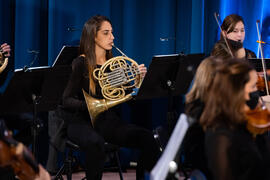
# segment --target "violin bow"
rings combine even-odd
[[[261,44],[262,40],[261,42],[261,34],[259,28],[259,26],[260,20],[257,20],[256,23],[257,32],[259,44],[259,48],[261,55],[261,59],[263,70],[263,74],[265,82],[266,92],[266,93],[269,97],[269,89],[267,79],[266,66],[265,64],[263,52]]]
[[[224,34],[223,35],[223,31],[220,24],[218,19],[219,15],[219,14],[215,12],[214,15],[216,21],[220,30],[220,32],[225,42],[229,52],[232,58],[234,58],[234,56],[231,50],[227,40]]]

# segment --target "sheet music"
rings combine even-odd
[[[26,68],[26,70],[29,71],[37,69],[43,69],[50,68],[50,66],[39,66],[37,67],[32,67]],[[25,68],[17,68],[19,69],[15,69],[14,72],[24,71],[25,69]]]
[[[163,57],[174,56],[178,56],[180,54],[169,54],[165,55],[156,55],[152,57]]]
[[[65,48],[67,46],[64,45],[57,56],[52,66],[53,68],[54,66],[57,61],[57,59],[58,59]]]
[[[64,45],[58,54],[52,66],[53,67],[57,65],[70,65],[73,59],[77,57],[79,52],[79,46],[76,46]]]

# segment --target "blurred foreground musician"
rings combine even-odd
[[[35,161],[29,151],[23,145],[12,138],[10,133],[6,127],[4,120],[0,119],[0,176],[0,180],[10,180],[19,178],[21,180],[33,179],[34,180],[50,180],[50,177],[48,173],[41,165],[37,165]],[[8,58],[10,55],[10,47],[7,43],[1,44],[0,53],[0,73],[2,73],[6,69],[8,62]],[[35,170],[33,167],[36,165]],[[16,173],[17,177],[14,177]]]
[[[261,107],[256,85],[257,79],[257,72],[245,61],[233,59],[232,60],[228,60],[216,68],[216,72],[205,102],[205,107],[201,117],[200,122],[205,132],[205,152],[209,170],[212,175],[207,179],[222,180],[248,180],[261,179],[265,180],[270,179],[270,147],[269,140],[266,134],[264,132],[270,127],[262,128],[259,126],[255,126],[258,120],[260,121],[265,119],[251,118],[248,114],[259,111]],[[266,117],[269,117],[269,113]]]
[[[18,142],[12,138],[11,134],[6,127],[4,122],[1,118],[0,121],[0,179],[3,180],[11,180],[15,179],[26,180],[49,180],[51,179],[49,174],[42,166],[37,164],[29,150],[21,143]]]
[[[209,88],[211,86],[215,71],[217,65],[222,63],[222,60],[210,56],[203,60],[200,64],[196,72],[193,85],[191,89],[186,96],[185,113],[196,120],[189,128],[185,136],[182,147],[182,155],[184,156],[183,165],[183,169],[186,171],[197,169],[201,170],[206,176],[209,174],[206,161],[204,149],[204,139],[205,135],[203,130],[199,122],[200,118],[205,106],[206,96],[207,98]]]
[[[32,140],[31,133],[31,128],[32,118],[33,120],[32,114],[26,113],[10,113],[0,112],[0,118],[2,118],[5,122],[5,123],[9,130],[13,130],[11,131],[17,130],[16,134],[14,134],[14,138],[18,141],[22,142],[27,145],[30,145]],[[9,44],[5,43],[2,43],[0,47],[0,87],[5,82],[7,77],[8,71],[12,68],[10,64],[13,64],[10,61],[11,52],[11,48]],[[0,94],[1,97],[4,94]]]

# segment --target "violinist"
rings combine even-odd
[[[36,180],[51,180],[49,173],[40,165],[36,164],[36,171],[33,170],[33,164],[35,164],[35,160],[33,159],[31,154],[25,147],[22,143],[17,142],[10,134],[3,119],[0,118],[0,180],[14,180],[19,178],[21,180],[27,180],[31,179]],[[6,43],[0,44],[0,50],[1,54],[5,57],[10,57],[11,47]],[[0,77],[3,81],[5,77],[1,74]],[[21,153],[18,153],[19,148],[21,151]],[[30,159],[25,160],[26,157]],[[29,162],[34,163],[30,165]],[[0,66],[2,66],[2,61]],[[4,67],[3,71],[6,69]]]
[[[49,174],[42,166],[37,164],[32,155],[25,146],[21,143],[20,143],[13,139],[4,122],[1,118],[0,120],[0,179],[3,180],[14,180],[19,178],[21,180],[49,180],[51,179]]]
[[[218,64],[222,63],[222,59],[217,59],[213,57],[208,57],[202,61],[197,69],[192,87],[190,91],[186,95],[185,109],[185,113],[197,121],[191,125],[186,134],[183,142],[183,146],[182,155],[185,157],[182,163],[184,169],[200,169],[206,176],[208,173],[207,167],[205,163],[206,162],[204,154],[204,132],[202,128],[199,123],[200,117],[204,109],[205,99],[207,97],[208,91],[213,79],[216,67]]]
[[[246,61],[231,59],[228,60],[216,68],[216,72],[205,102],[205,107],[201,117],[200,122],[205,132],[205,152],[209,170],[211,175],[208,179],[223,180],[241,180],[258,179],[262,180],[270,179],[270,145],[266,135],[266,134],[254,136],[252,132],[248,131],[246,127],[248,123],[246,113],[252,109],[259,107],[256,83],[258,78],[255,69]]]
[[[256,56],[254,52],[243,47],[243,43],[245,38],[245,25],[244,21],[242,17],[236,14],[231,14],[225,18],[221,26],[220,25],[221,31],[220,40],[215,44],[212,50],[211,54],[212,56],[219,57],[223,59],[228,59],[233,57],[242,59],[243,58],[247,59],[248,58],[256,58]]]

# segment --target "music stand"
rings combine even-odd
[[[167,179],[168,175],[172,174],[174,178],[174,174],[176,174],[176,173],[178,169],[178,164],[179,158],[178,156],[181,145],[189,126],[193,123],[194,123],[195,120],[189,117],[184,114],[181,114],[178,119],[177,123],[169,140],[168,144],[165,149],[158,161],[155,165],[150,174],[150,179],[153,180]]]
[[[73,59],[74,59],[78,56],[79,52],[79,46],[70,46],[64,45],[60,51],[53,64],[52,67],[60,66],[69,65],[72,63]]]
[[[249,58],[248,60],[253,66],[256,70],[257,72],[261,72],[263,71],[262,64],[262,59],[260,58]],[[268,59],[264,59],[265,65],[266,65],[266,69],[270,69],[270,59],[266,58]]]
[[[151,62],[147,73],[139,90],[135,99],[139,100],[144,99],[149,99],[162,97],[175,96],[182,94],[186,94],[187,91],[195,73],[198,66],[204,57],[204,54],[193,54],[185,55],[173,54],[171,55],[166,55],[154,56]]]
[[[173,109],[173,97],[176,96],[187,93],[189,87],[198,66],[202,60],[206,56],[203,54],[191,54],[187,55],[179,54],[173,54],[171,55],[166,55],[154,56],[152,60],[147,73],[137,94],[135,98],[136,100],[157,98],[164,97],[168,97],[168,102],[167,119],[169,134],[171,133],[176,122],[177,114]]]
[[[46,66],[42,67],[28,68],[27,71],[23,69],[19,69],[15,70],[12,78],[0,100],[0,108],[3,113],[14,113],[33,112],[33,123],[32,127],[33,139],[32,149],[33,153],[36,158],[37,146],[36,148],[37,142],[38,130],[40,126],[37,121],[37,113],[39,112],[52,110],[56,108],[60,101],[71,71],[71,68],[53,68]]]

